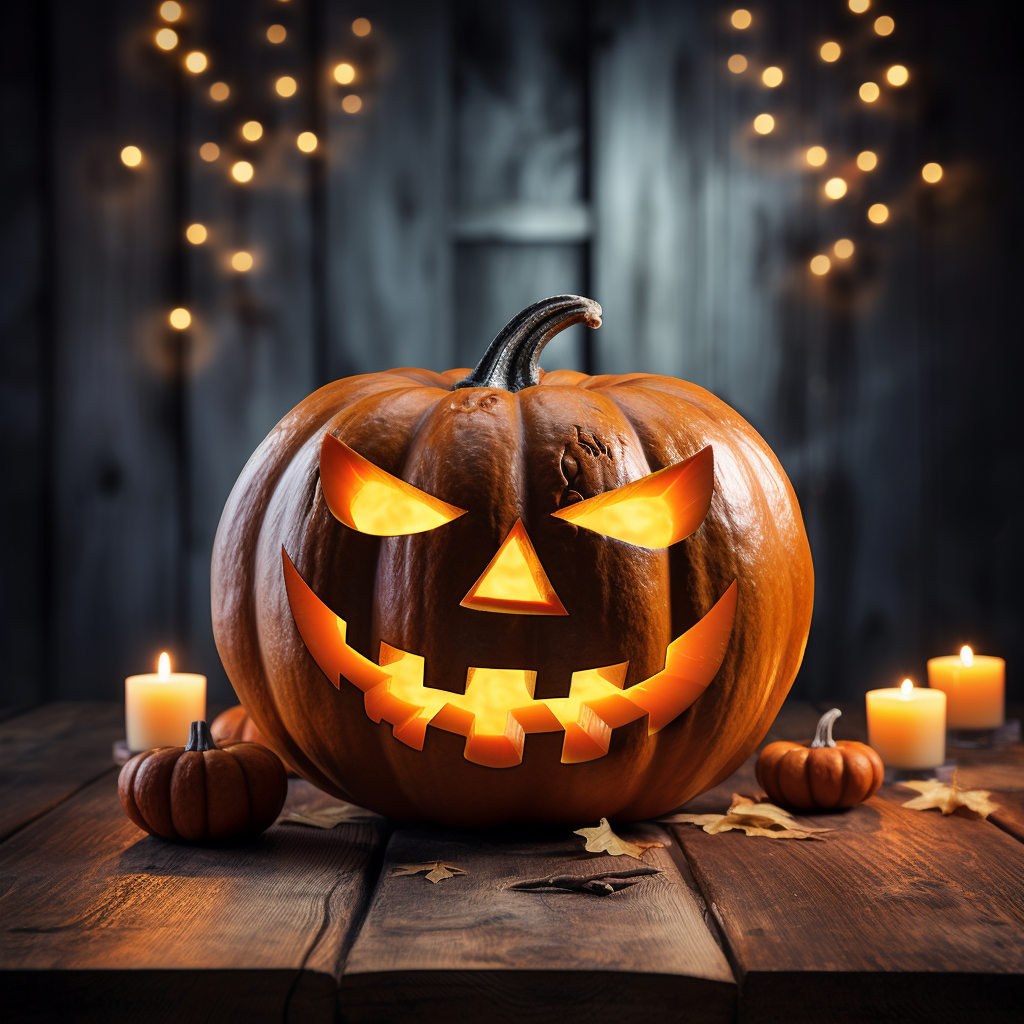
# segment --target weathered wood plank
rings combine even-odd
[[[731,970],[702,917],[699,901],[674,864],[670,849],[652,849],[643,859],[665,873],[641,880],[635,887],[604,898],[572,893],[509,891],[509,884],[554,873],[618,870],[637,864],[633,859],[584,854],[582,840],[568,830],[463,833],[422,828],[402,828],[394,833],[388,845],[383,872],[366,919],[348,958],[341,984],[342,1013],[348,1021],[484,1019],[491,1021],[648,1021],[686,1006],[689,1021],[731,1021],[735,998]],[[438,860],[462,867],[468,874],[433,885],[422,876],[393,876],[396,865]],[[665,836],[653,825],[624,830],[628,836]]]
[[[0,841],[113,768],[111,745],[125,733],[123,705],[94,702],[62,702],[38,708],[0,723]]]
[[[386,829],[383,819],[344,824],[332,831],[277,824],[256,841],[244,845],[203,848],[172,844],[142,834],[122,813],[112,772],[0,846],[0,964],[0,997],[18,1019],[115,1021],[139,1018],[170,1022],[223,1009],[230,1020],[279,1021],[335,1020],[337,972],[353,926],[372,886]],[[291,781],[287,809],[338,803],[298,780]]]
[[[675,826],[696,879],[719,924],[741,983],[739,1019],[744,1022],[833,1020],[837,1022],[961,1020],[986,1022],[1017,1019],[1024,983],[1024,846],[985,821],[904,810],[899,804],[913,794],[885,786],[878,798],[842,814],[810,816],[810,821],[835,830],[821,842],[770,841],[731,833],[709,836],[693,826]],[[698,811],[722,809],[720,795],[717,806],[687,805]]]

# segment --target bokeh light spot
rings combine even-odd
[[[246,183],[252,179],[254,172],[252,164],[246,161],[238,161],[232,167],[232,175],[235,180],[241,183]]]
[[[921,171],[922,177],[927,183],[934,184],[941,180],[943,173],[942,167],[938,163],[932,162],[925,164]]]
[[[727,66],[730,71],[735,74],[741,74],[747,69],[748,63],[747,58],[741,54],[734,54],[728,58]]]
[[[371,24],[369,20],[363,16],[354,20],[351,25],[352,32],[357,36],[364,37],[370,34],[371,30]]]
[[[170,325],[176,329],[183,330],[187,328],[191,322],[191,315],[187,309],[180,307],[171,311],[169,318]]]
[[[120,157],[122,161],[126,166],[133,167],[139,166],[142,162],[143,156],[141,150],[136,146],[130,145],[125,147],[121,150]]]
[[[857,165],[860,170],[865,172],[869,172],[875,169],[878,163],[877,155],[872,151],[862,151],[856,158]]]
[[[318,141],[316,135],[312,132],[306,131],[299,134],[297,138],[297,146],[302,152],[311,153],[317,148]]]
[[[828,273],[831,266],[831,262],[825,254],[820,254],[813,257],[810,262],[810,270],[816,275],[820,276]]]
[[[346,113],[353,114],[357,113],[362,108],[362,101],[360,97],[354,94],[349,94],[344,97],[342,101],[342,108]]]
[[[881,224],[887,221],[889,217],[889,211],[886,205],[879,203],[872,205],[868,211],[868,217],[871,222],[875,224]]]
[[[212,162],[218,159],[220,152],[219,146],[213,142],[206,142],[199,148],[199,154],[202,159],[207,162]]]
[[[833,41],[830,41],[823,44],[820,49],[820,53],[821,59],[827,62],[834,62],[838,60],[841,54],[841,48],[839,44]]]
[[[208,234],[206,227],[200,223],[194,223],[189,225],[186,231],[186,237],[188,241],[194,245],[201,245],[206,241]]]
[[[340,84],[349,84],[355,80],[355,70],[354,66],[343,61],[334,67],[334,78]]]
[[[847,193],[847,184],[843,178],[839,177],[835,177],[828,180],[824,187],[824,193],[829,199],[836,200],[841,198]]]
[[[833,247],[834,255],[840,259],[847,259],[852,256],[855,250],[854,243],[849,239],[838,239]]]
[[[731,16],[731,23],[734,28],[741,30],[748,28],[752,21],[752,17],[749,11],[745,9],[736,9]]]
[[[827,160],[827,152],[823,146],[812,146],[805,151],[805,160],[810,166],[819,167],[825,164]]]

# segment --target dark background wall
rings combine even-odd
[[[711,389],[740,410],[776,449],[800,496],[817,566],[817,604],[807,656],[794,692],[811,699],[838,698],[924,671],[924,658],[968,643],[1009,659],[1009,684],[1020,692],[1023,469],[1019,421],[1021,209],[1017,35],[977,9],[950,2],[878,3],[859,18],[840,0],[781,0],[752,7],[752,28],[732,30],[729,5],[693,0],[537,0],[183,1],[182,45],[167,55],[153,47],[157,2],[51,0],[6,7],[0,43],[0,217],[0,399],[4,452],[0,703],[119,695],[125,674],[146,669],[165,646],[181,666],[209,674],[216,697],[229,693],[212,642],[208,611],[210,550],[222,504],[245,459],[280,416],[312,389],[335,377],[409,363],[437,369],[474,363],[493,334],[521,307],[544,295],[580,290],[604,304],[605,327],[585,337],[576,327],[549,346],[542,363],[605,372],[644,370],[682,376]],[[895,62],[911,69],[911,83],[866,106],[856,89]],[[807,262],[843,236],[855,241],[855,257],[819,279]],[[851,192],[835,204],[822,199],[822,183],[834,172],[848,176]],[[181,55],[194,47],[210,55],[210,71],[196,77],[181,71]],[[248,187],[231,182],[230,162],[244,156],[257,170]],[[169,309],[189,307],[194,326],[182,335],[166,327]],[[799,156],[812,143],[827,146],[830,163],[814,171]],[[866,147],[879,152],[878,171],[860,175],[851,160]],[[182,232],[194,220],[209,226],[207,245],[188,247]],[[282,73],[298,79],[298,94],[282,101],[271,84]],[[769,91],[758,76],[766,64],[784,68],[784,85]],[[258,144],[244,143],[238,126],[255,117],[266,129]],[[935,159],[946,171],[937,186],[921,182],[920,166]],[[311,157],[294,146],[299,131],[314,130],[321,144]],[[359,69],[351,88],[330,78],[340,59]],[[888,203],[891,220],[876,228],[865,217],[870,203]],[[750,122],[764,110],[777,118],[773,134],[756,136]],[[127,143],[143,149],[143,165],[129,170],[118,158]],[[252,251],[252,272],[231,272],[230,253]],[[893,35],[877,37],[871,23],[886,12],[897,21]],[[232,86],[228,102],[212,103],[207,87],[218,79]],[[826,38],[844,47],[835,65],[816,56]],[[264,32],[275,21],[289,30],[284,44],[270,46]],[[207,140],[221,145],[221,159],[206,164],[197,150]],[[725,69],[733,52],[751,60],[743,76]],[[361,39],[349,27],[361,15],[374,27]],[[357,115],[340,106],[350,92],[364,101]]]

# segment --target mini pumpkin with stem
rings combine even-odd
[[[868,745],[855,741],[835,741],[832,736],[833,724],[842,712],[834,707],[824,714],[819,721],[814,739],[809,746],[791,741],[778,741],[768,745],[759,756],[756,767],[756,779],[774,803],[797,810],[825,810],[846,808],[860,803],[876,793],[883,781],[884,766],[878,754]]]

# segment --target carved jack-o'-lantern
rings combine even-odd
[[[284,418],[251,458],[227,502],[214,547],[213,628],[226,671],[255,723],[299,773],[330,792],[394,817],[476,826],[515,820],[574,822],[600,818],[637,819],[662,813],[721,780],[746,758],[768,729],[797,672],[808,632],[814,584],[810,556],[795,494],[771,450],[740,416],[701,387],[649,373],[598,377],[537,369],[542,346],[571,323],[600,326],[600,306],[579,296],[558,296],[530,306],[501,331],[474,372],[403,369],[345,379],[318,390]]]

